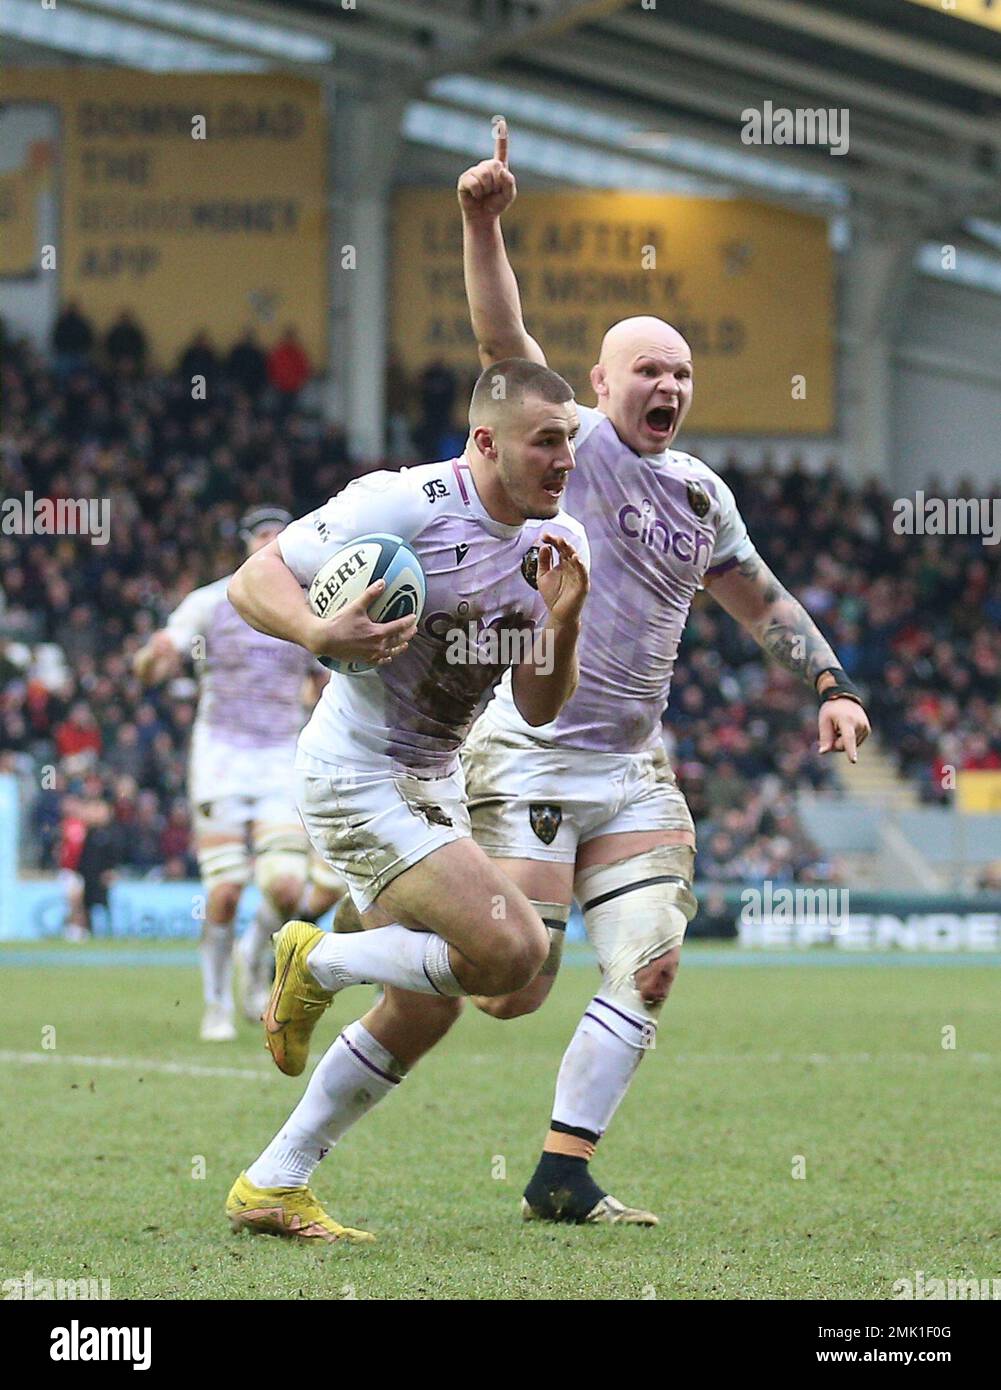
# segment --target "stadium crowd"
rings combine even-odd
[[[161,690],[145,691],[131,673],[130,657],[187,592],[235,568],[242,559],[237,520],[248,506],[272,501],[300,514],[313,508],[363,469],[349,454],[342,432],[299,399],[312,371],[292,332],[267,354],[249,333],[225,356],[198,334],[169,375],[150,374],[141,327],[126,315],[102,342],[71,305],[57,323],[51,354],[43,357],[24,341],[3,342],[0,440],[5,496],[109,499],[110,543],[94,546],[89,536],[0,535],[0,770],[19,772],[29,796],[28,866],[74,868],[90,853],[99,872],[179,878],[195,875],[184,789],[186,745],[194,711],[195,684],[187,673]],[[830,473],[746,471],[732,458],[724,470],[761,554],[814,615],[867,697],[875,729],[929,802],[950,799],[946,766],[1001,768],[1001,566],[976,537],[901,536],[892,531],[892,499],[877,484],[856,488]],[[794,812],[797,788],[830,789],[832,768],[816,756],[816,703],[706,597],[699,596],[679,656],[664,736],[699,827],[699,878],[717,881],[832,881],[838,872],[807,839]],[[410,382],[393,358],[387,367],[387,456],[365,468],[457,453],[463,437],[455,422],[465,384],[439,362]],[[191,393],[195,375],[206,378],[202,400]]]

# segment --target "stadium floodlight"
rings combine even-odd
[[[594,188],[628,188],[635,191],[667,192],[697,196],[734,197],[737,191],[719,183],[675,171],[666,163],[662,170],[652,164],[580,147],[569,141],[522,131],[518,137],[518,167],[546,176]],[[418,143],[467,155],[476,155],[483,147],[483,121],[477,116],[426,102],[409,103],[403,116],[402,132],[405,138]]]
[[[790,167],[781,162],[740,150],[729,150],[699,139],[643,129],[640,123],[494,81],[460,75],[442,77],[430,85],[429,94],[492,113],[499,110],[512,119],[521,118],[577,139],[593,138],[622,148],[626,157],[630,150],[641,150],[655,160],[660,152],[669,152],[670,160],[664,160],[665,171],[679,164],[708,180],[739,181],[773,193],[798,195],[841,207],[849,206],[850,192],[841,181]],[[653,187],[648,178],[636,187]],[[519,136],[519,158],[525,137]]]
[[[237,15],[226,14],[209,6],[186,3],[182,0],[100,0],[100,10],[116,10],[125,16],[187,30],[193,35],[215,40],[241,48],[258,50],[263,54],[306,63],[324,63],[333,60],[335,45],[312,35]]]
[[[941,243],[927,242],[920,248],[915,258],[915,268],[922,274],[954,284],[960,284],[1001,295],[1001,260],[961,247],[955,248],[955,256],[943,257],[944,247]]]
[[[150,71],[217,71],[252,72],[268,70],[267,58],[236,52],[182,37],[176,37],[138,24],[94,15],[65,4],[53,10],[42,10],[35,0],[4,0],[0,13],[0,34],[34,45],[93,59],[100,59]]]
[[[969,218],[964,224],[964,229],[971,235],[993,247],[1001,250],[1001,224],[978,218]]]

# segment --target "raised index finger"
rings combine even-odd
[[[494,158],[506,168],[508,164],[508,131],[505,118],[499,115],[494,122],[494,133],[495,143]]]

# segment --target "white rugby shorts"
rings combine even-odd
[[[346,881],[356,908],[363,913],[395,878],[445,844],[471,836],[461,766],[448,776],[425,778],[396,771],[326,763],[300,749],[295,762],[298,807],[314,848]]]
[[[607,753],[540,743],[525,735],[496,725],[487,712],[474,726],[462,753],[468,808],[474,839],[489,857],[574,863],[579,846],[599,836],[632,831],[695,831],[692,817],[663,747],[634,754]]]

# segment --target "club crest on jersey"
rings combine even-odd
[[[529,804],[529,816],[531,828],[537,837],[546,845],[552,844],[559,829],[562,819],[562,811],[561,807],[549,804]]]
[[[533,546],[523,555],[521,563],[521,573],[528,584],[534,589],[538,590],[538,568],[539,546]]]
[[[696,480],[687,480],[686,485],[686,490],[688,501],[693,510],[699,518],[704,518],[710,509],[711,501],[707,492],[700,482]]]

